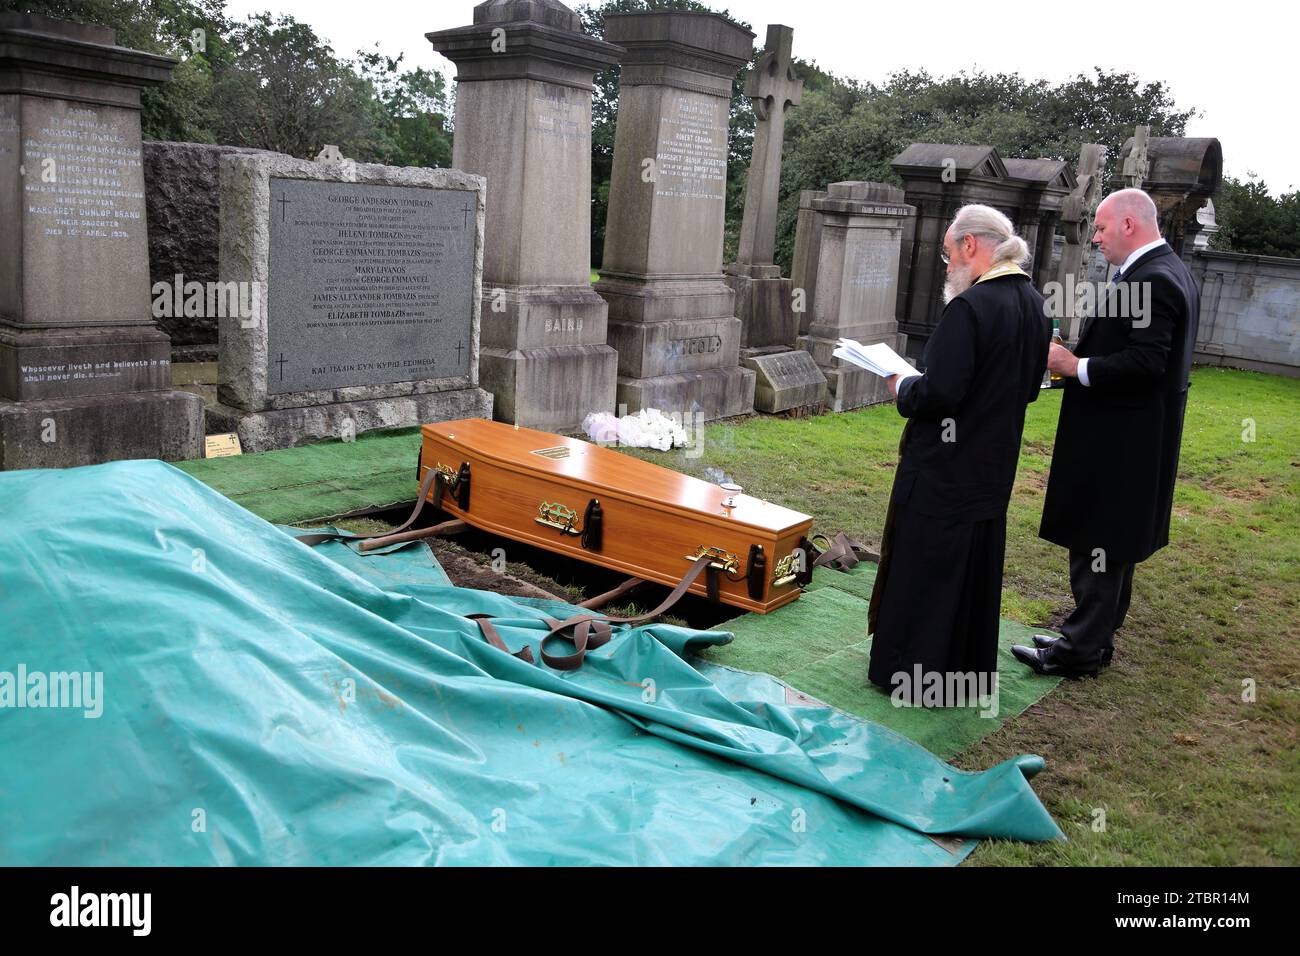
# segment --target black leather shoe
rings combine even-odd
[[[1062,638],[1056,636],[1041,634],[1034,634],[1032,637],[1034,647],[1041,650],[1049,648]],[[1101,667],[1109,667],[1111,663],[1113,655],[1113,648],[1104,648],[1101,653]]]
[[[1013,656],[1040,675],[1068,678],[1097,677],[1098,669],[1087,670],[1064,667],[1044,660],[1044,650],[1018,645],[1013,645],[1012,650]]]

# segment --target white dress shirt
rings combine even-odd
[[[1162,237],[1133,251],[1119,268],[1122,279],[1123,274],[1127,273],[1134,263],[1144,255],[1166,242]],[[1081,384],[1086,387],[1090,385],[1086,370],[1088,358],[1079,359],[1077,370],[1077,376]]]

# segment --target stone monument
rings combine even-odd
[[[816,311],[807,333],[798,340],[825,373],[829,388],[828,405],[833,412],[893,400],[883,378],[831,354],[841,338],[853,339],[864,345],[885,342],[901,355],[906,352],[906,336],[900,333],[896,315],[900,254],[904,230],[916,210],[903,202],[903,190],[886,184],[870,182],[845,182],[830,184],[825,198],[812,201],[813,209],[823,217],[816,283]]]
[[[1064,241],[1054,278],[1064,290],[1073,289],[1082,290],[1088,280],[1088,261],[1093,248],[1091,243],[1094,216],[1103,194],[1103,170],[1106,154],[1105,146],[1097,144],[1084,144],[1081,148],[1079,164],[1076,171],[1076,186],[1063,203],[1061,213],[1061,225]],[[1070,343],[1077,341],[1082,318],[1076,293],[1067,305],[1068,311],[1061,326],[1063,338]]]
[[[1077,184],[1068,162],[1048,159],[1003,159],[992,146],[913,143],[890,163],[904,183],[905,201],[916,208],[915,230],[903,239],[898,312],[901,330],[908,336],[909,355],[917,359],[942,314],[945,268],[940,257],[944,232],[961,206],[973,202],[990,205],[1006,214],[1029,247],[1032,262],[1026,267],[1038,289],[1055,277],[1052,267],[1053,241],[1063,202]]]
[[[813,208],[813,201],[827,197],[825,190],[802,190],[800,194],[791,272],[791,281],[797,303],[803,307],[796,310],[799,320],[799,334],[806,334],[814,314],[817,264],[820,256],[822,214]]]
[[[606,16],[606,39],[627,48],[623,63],[603,263],[596,289],[609,303],[609,341],[619,354],[618,402],[632,412],[652,406],[668,413],[701,413],[706,420],[753,412],[755,373],[738,365],[742,321],[735,315],[734,294],[721,275],[731,90],[737,71],[751,60],[753,34],[717,14],[660,11]]]
[[[1217,192],[1221,183],[1223,162],[1221,144],[1217,138],[1146,137],[1146,128],[1138,126],[1135,136],[1126,141],[1120,151],[1117,171],[1108,184],[1112,189],[1136,186],[1147,192],[1157,207],[1161,234],[1179,256],[1191,253],[1203,224],[1199,217],[1200,210]]]
[[[494,393],[496,419],[554,432],[575,431],[588,413],[614,410],[618,355],[606,344],[608,305],[590,288],[590,251],[592,87],[595,73],[615,65],[623,52],[618,46],[582,34],[579,16],[556,0],[490,0],[474,7],[474,25],[426,35],[432,46],[458,66],[453,166],[486,178],[491,199],[487,215],[482,314],[481,384]]]
[[[788,108],[800,104],[803,82],[795,77],[791,57],[793,29],[782,25],[769,25],[764,51],[747,75],[744,92],[751,101],[755,115],[755,131],[746,187],[745,201],[736,262],[726,265],[727,284],[736,292],[737,312],[742,321],[742,353],[748,355],[791,348],[796,336],[797,320],[792,309],[790,280],[781,278],[779,267],[775,263],[775,241],[785,117]]]
[[[219,320],[219,403],[207,410],[209,432],[237,431],[245,452],[297,445],[329,438],[349,439],[365,431],[467,417],[491,417],[492,396],[478,387],[478,340],[485,188],[483,178],[455,170],[392,167],[343,161],[318,163],[265,153],[228,155],[221,160],[220,274],[223,284],[247,285],[256,304],[252,318],[224,315]]]
[[[28,14],[0,13],[0,300],[0,467],[7,469],[74,466],[127,458],[187,459],[202,455],[203,405],[198,396],[171,390],[169,338],[152,321],[140,124],[140,89],[167,81],[175,60],[117,46],[114,30]]]
[[[782,278],[774,256],[785,115],[790,107],[800,104],[803,82],[795,76],[791,56],[793,29],[783,25],[769,25],[764,52],[748,73],[744,90],[754,109],[756,122],[737,259],[725,267],[725,282],[736,294],[737,315],[742,320],[741,363],[757,373],[755,409],[767,412],[785,411],[797,406],[820,404],[825,390],[825,379],[813,360],[802,350],[793,351],[800,323],[794,308],[792,280]],[[791,352],[778,360],[766,356]]]

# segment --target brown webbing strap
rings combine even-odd
[[[353,534],[344,532],[324,533],[315,533],[295,536],[297,540],[311,547],[332,540],[365,540],[397,534],[405,531],[411,527],[420,515],[427,499],[430,486],[438,474],[437,470],[431,468],[426,473],[420,487],[417,501],[411,514],[401,526],[380,532],[365,534]]]
[[[530,664],[535,663],[531,647],[526,646],[518,652],[512,652],[501,638],[498,631],[487,619],[490,615],[475,613],[466,617],[477,622],[484,637],[491,645]]]
[[[880,555],[865,545],[840,531],[833,539],[827,538],[828,547],[811,562],[813,567],[828,567],[841,571],[846,571],[863,561],[880,562]],[[814,537],[827,537],[822,534]]]
[[[631,617],[619,617],[580,615],[561,621],[548,617],[543,618],[550,629],[539,644],[542,661],[548,666],[558,670],[574,670],[580,667],[588,651],[597,649],[610,641],[613,635],[611,624],[629,624],[647,621],[667,612],[684,596],[701,573],[709,567],[712,559],[706,555],[697,559],[669,595],[659,606],[645,614]],[[485,639],[494,646],[532,663],[531,649],[526,647],[521,652],[510,652],[495,627],[485,616],[473,615]],[[546,652],[547,641],[566,636],[562,633],[570,629],[573,633],[567,637],[575,645],[575,653],[566,655],[556,655]]]

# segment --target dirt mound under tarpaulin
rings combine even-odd
[[[978,774],[959,771],[892,731],[829,708],[786,705],[786,687],[771,677],[712,667],[702,674],[682,657],[687,649],[725,642],[731,635],[658,625],[625,628],[571,673],[527,663],[486,644],[470,614],[489,613],[512,651],[536,642],[546,631],[544,617],[578,610],[449,586],[420,546],[363,559],[335,542],[313,550],[172,467],[156,462],[124,462],[81,469],[1,473],[0,597],[5,610],[0,645],[0,759],[11,771],[0,782],[1,864],[950,864],[973,847],[931,837],[1058,839],[1062,835],[1026,781],[1043,761],[1023,756]],[[32,674],[102,674],[101,708],[32,706]]]

